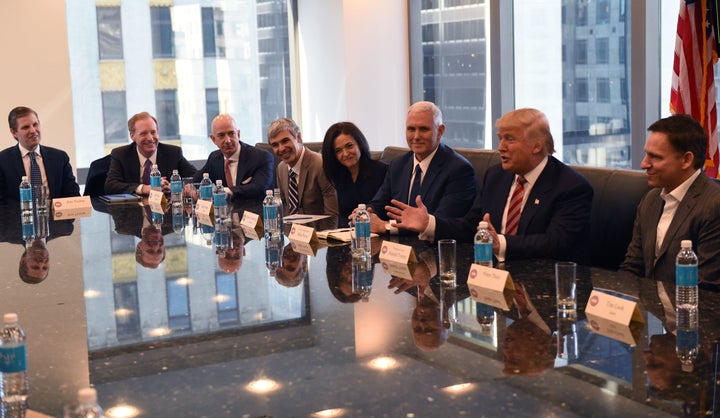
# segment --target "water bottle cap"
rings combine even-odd
[[[480,221],[478,225],[479,228],[488,228],[488,223],[485,221]]]
[[[5,313],[3,317],[3,321],[5,325],[16,324],[18,321],[18,315],[15,313]]]
[[[156,168],[159,166],[156,164],[152,164],[152,168]]]
[[[266,190],[266,196],[273,196],[273,190]]]
[[[222,186],[222,180],[218,179],[217,181],[216,179],[216,185],[218,186]]]
[[[22,176],[21,179],[21,181],[28,181],[28,176]]]
[[[364,204],[359,204],[358,207],[359,210],[364,210],[366,209],[366,205]]]
[[[179,173],[178,169],[173,169],[172,173],[175,174],[179,174]]]
[[[209,173],[203,173],[203,178],[209,178]]]
[[[693,363],[683,363],[681,366],[682,371],[688,373],[692,373],[694,369],[694,367]]]
[[[692,240],[682,240],[681,243],[681,248],[692,248]]]
[[[92,388],[83,388],[78,391],[78,402],[82,404],[93,403],[97,402],[97,394],[96,389]]]

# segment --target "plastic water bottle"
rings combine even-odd
[[[77,404],[66,406],[65,411],[64,418],[100,418],[104,417],[104,413],[97,401],[97,391],[93,388],[85,388],[78,391]]]
[[[493,267],[493,238],[488,228],[488,223],[485,221],[480,221],[478,225],[478,230],[474,238],[474,262],[487,267]]]
[[[29,386],[27,376],[27,357],[25,339],[25,334],[18,324],[18,316],[14,313],[6,313],[3,318],[4,326],[1,336],[0,353],[0,372],[2,376],[2,389],[0,393],[2,400],[2,410],[5,418],[16,417],[24,417],[27,406],[27,399],[29,391]]]
[[[271,277],[275,277],[277,269],[281,266],[282,253],[282,249],[284,245],[284,240],[282,236],[281,236],[276,239],[267,239],[265,243],[265,248],[266,266],[268,270]]]
[[[177,237],[180,237],[184,229],[185,221],[184,215],[183,204],[179,201],[173,201],[171,210],[172,214],[172,221],[173,229]]]
[[[200,199],[208,201],[212,201],[213,187],[212,182],[209,177],[209,173],[203,173],[203,178],[200,184]]]
[[[693,371],[693,363],[698,353],[698,259],[692,248],[692,240],[682,240],[681,249],[676,258],[676,317],[677,329],[676,352],[681,362],[683,371]]]
[[[359,204],[357,210],[354,220],[355,224],[355,237],[352,242],[353,246],[352,251],[353,258],[358,259],[364,259],[372,257],[371,244],[370,221],[370,216],[366,209],[366,204]]]
[[[162,191],[161,182],[161,174],[158,168],[157,164],[153,164],[151,168],[150,178],[150,182],[151,190]]]
[[[228,219],[227,196],[221,180],[217,180],[215,187],[213,190],[213,202],[215,221],[215,229],[225,229]]]
[[[279,229],[281,232],[284,226],[283,211],[284,207],[281,195],[280,188],[274,188],[274,196],[277,209],[278,226]]]
[[[352,261],[352,293],[360,295],[362,302],[369,302],[369,297],[372,291],[373,279],[373,275],[374,273],[371,258],[364,259],[357,259]]]
[[[171,176],[170,180],[171,196],[171,202],[181,202],[182,196],[182,180],[177,169],[174,169]]]
[[[280,235],[280,229],[278,223],[278,217],[277,213],[278,209],[274,195],[273,190],[266,190],[266,196],[263,201],[263,219],[265,235],[267,239],[277,239]]]
[[[27,176],[22,176],[21,182],[19,186],[21,219],[23,239],[27,241],[33,239],[35,232],[33,206],[33,198],[32,187]]]

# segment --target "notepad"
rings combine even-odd
[[[353,233],[353,228],[338,228],[340,229],[335,229],[320,231],[317,232],[317,236],[319,239],[330,240],[334,240],[349,243],[352,241]],[[376,237],[379,235],[371,232],[371,237]]]
[[[134,194],[114,194],[110,195],[103,195],[98,198],[109,204],[119,204],[136,203],[141,201],[143,199],[139,196]]]

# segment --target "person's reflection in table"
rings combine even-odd
[[[275,278],[278,283],[286,287],[295,287],[301,284],[307,273],[307,256],[296,252],[292,247],[291,242],[284,247],[282,257],[282,263],[276,270]]]
[[[336,247],[328,247],[326,257],[326,275],[328,282],[328,286],[332,294],[339,302],[346,303],[356,303],[361,299],[361,295],[353,292],[352,279],[352,256],[349,246],[340,246]]]
[[[237,272],[242,265],[245,254],[245,246],[244,248],[245,237],[240,228],[232,228],[230,235],[230,239],[227,246],[223,252],[218,253],[218,265],[220,269],[227,273],[232,274]]]
[[[165,247],[163,234],[160,229],[153,225],[148,226],[144,226],[141,231],[141,238],[136,247],[136,262],[146,268],[155,269],[165,260]]]
[[[19,261],[19,276],[25,283],[34,284],[40,283],[48,277],[49,269],[49,253],[44,238],[36,238],[29,242]]]
[[[503,373],[510,375],[534,376],[542,374],[546,370],[553,367],[556,352],[554,344],[555,342],[550,329],[540,316],[533,304],[522,283],[515,283],[514,301],[518,311],[518,319],[508,326],[506,330],[502,348],[504,365]]]

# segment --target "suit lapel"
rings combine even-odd
[[[556,166],[553,157],[548,157],[547,164],[539,176],[536,182],[533,186],[523,207],[520,217],[518,228],[518,234],[524,235],[533,218],[543,206],[545,203],[548,193],[552,191],[556,177]]]
[[[401,201],[407,203],[409,196],[409,191],[413,173],[414,163],[414,156],[412,152],[410,152],[405,160],[401,169],[401,179],[397,184],[401,187],[399,195]],[[423,189],[421,186],[421,196]]]
[[[680,203],[667,230],[658,252],[658,258],[667,252],[670,243],[677,234],[683,224],[689,217],[693,208],[696,206],[696,201],[701,195],[704,188],[704,184],[700,183],[702,181],[699,176],[693,183]]]
[[[660,252],[656,251],[657,231],[657,226],[663,211],[663,201],[659,194],[659,190],[657,190],[651,200],[644,222],[644,227],[647,231],[647,240],[643,240],[643,249],[644,259],[648,261],[652,260],[653,267],[657,260],[656,253],[660,254]]]
[[[233,180],[233,184],[236,186],[246,178],[247,164],[240,164],[240,158],[244,153],[247,154],[247,147],[244,142],[240,142],[240,154],[238,155],[237,168],[235,177]],[[222,161],[223,165],[222,169],[224,173],[224,156]],[[244,156],[247,157],[247,155]]]
[[[14,168],[18,174],[18,178],[26,175],[22,157],[18,144],[13,149],[13,153],[12,164]]]
[[[300,176],[298,180],[298,205],[302,207],[302,202],[304,194],[305,185],[308,177],[308,173],[312,157],[310,153],[309,149],[305,148],[303,159],[301,165],[301,169]]]
[[[425,174],[421,185],[420,194],[425,202],[425,196],[428,195],[433,183],[438,177],[438,173],[441,173],[446,161],[446,149],[444,145],[440,144]],[[413,161],[412,160],[414,166],[414,159]]]

